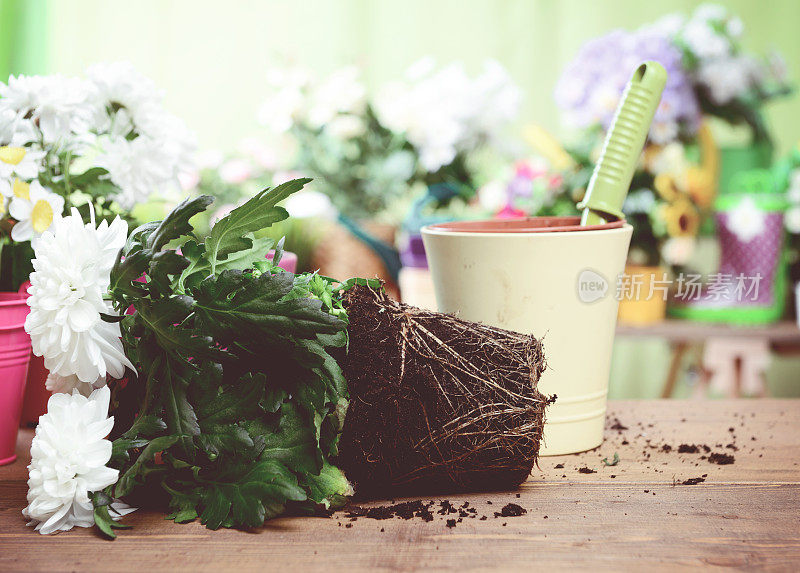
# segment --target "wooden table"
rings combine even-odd
[[[26,528],[20,511],[25,504],[26,453],[32,433],[25,431],[19,439],[20,462],[0,469],[0,571],[109,569],[120,570],[304,570],[532,568],[674,570],[678,568],[721,566],[783,570],[800,570],[800,400],[760,400],[709,401],[627,401],[610,403],[605,443],[599,449],[578,455],[542,458],[530,479],[516,492],[453,495],[446,498],[457,508],[467,501],[477,517],[467,517],[449,528],[446,521],[459,515],[438,515],[438,497],[432,522],[418,518],[377,520],[361,517],[353,522],[341,511],[328,518],[281,518],[256,531],[210,531],[198,524],[176,525],[154,512],[138,511],[124,519],[135,528],[122,532],[115,542],[100,540],[92,530],[82,529],[46,537]],[[494,517],[508,503],[517,503],[528,511],[520,517]],[[732,454],[736,460],[728,466],[708,462],[712,453]],[[700,445],[698,453],[677,453],[681,444]],[[600,462],[617,452],[621,461],[607,468]],[[705,481],[689,486],[693,477]],[[387,499],[368,506],[388,505]]]

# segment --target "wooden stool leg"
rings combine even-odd
[[[689,347],[688,342],[676,342],[672,351],[672,359],[661,397],[664,398],[669,398],[672,396],[677,380],[678,374],[680,373],[682,361],[685,354]]]

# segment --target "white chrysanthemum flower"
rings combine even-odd
[[[110,226],[105,220],[96,229],[94,221],[85,225],[78,211],[73,208],[71,215],[57,220],[51,229],[32,242],[36,257],[33,261],[34,272],[30,276],[28,305],[32,308],[25,322],[25,329],[31,336],[34,355],[44,356],[44,364],[50,372],[66,377],[76,375],[81,382],[94,384],[108,373],[117,378],[124,376],[125,366],[135,369],[124,353],[121,341],[119,324],[103,321],[99,313],[115,314],[110,305],[102,299],[110,283],[110,271],[127,237],[127,224],[117,217]]]
[[[40,417],[31,446],[27,499],[30,504],[21,512],[41,534],[71,530],[74,526],[87,527],[94,525],[93,506],[89,494],[114,484],[118,479],[118,470],[106,466],[111,457],[112,445],[106,438],[113,427],[114,419],[108,416],[110,392],[107,386],[94,391],[88,398],[75,391],[71,394],[55,394],[49,399],[47,413]],[[126,508],[114,507],[120,515],[133,510]]]
[[[93,383],[87,383],[83,382],[75,375],[63,376],[57,373],[49,372],[45,385],[47,390],[52,393],[65,393],[69,394],[76,390],[85,396],[89,396],[95,389],[105,386],[106,381],[105,375]]]
[[[139,136],[132,140],[117,138],[104,142],[101,146],[103,151],[96,157],[95,164],[107,170],[111,180],[121,191],[114,199],[124,208],[129,210],[136,204],[144,201],[154,192],[167,190],[178,185],[177,175],[173,166],[173,157],[165,147],[164,142],[144,136]]]
[[[11,230],[11,238],[17,242],[28,241],[40,235],[49,229],[55,220],[61,217],[64,207],[64,198],[41,185],[37,180],[27,185],[16,179],[13,186],[14,195],[9,206],[9,213],[17,222]]]
[[[55,74],[48,76],[11,76],[7,84],[0,83],[0,95],[3,109],[12,109],[19,117],[29,117],[37,122],[45,142],[50,143],[58,142],[72,135],[85,135],[91,126],[96,107],[93,98],[93,89],[90,83],[82,79]],[[71,143],[79,142],[80,138],[70,137]]]
[[[125,136],[133,129],[148,120],[147,116],[159,109],[162,95],[152,80],[138,72],[130,62],[108,62],[91,65],[85,73],[94,86],[98,105],[97,130],[102,131],[110,130],[115,134]]]

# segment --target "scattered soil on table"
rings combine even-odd
[[[736,461],[733,455],[722,453],[713,453],[708,456],[708,461],[715,464],[720,465],[727,465],[732,464]]]
[[[351,522],[344,525],[348,528],[352,528],[352,523],[361,518],[383,521],[388,519],[417,520],[425,522],[432,522],[440,515],[439,521],[444,520],[447,527],[451,528],[455,527],[465,519],[476,519],[480,521],[486,521],[489,515],[479,513],[476,507],[467,500],[460,505],[455,505],[449,500],[444,500],[437,502],[431,500],[427,502],[420,500],[415,500],[382,506],[370,507],[352,506],[345,509],[344,516]],[[528,510],[515,503],[508,503],[498,512],[493,513],[494,517],[518,517],[527,514]],[[487,505],[491,505],[491,502],[487,501]]]
[[[613,425],[610,426],[611,429],[620,431],[629,429],[628,427],[622,424],[618,418],[615,418]]]
[[[351,396],[336,463],[345,472],[360,497],[383,495],[390,489],[409,493],[513,489],[527,478],[538,456],[546,406],[553,401],[536,390],[545,362],[542,343],[534,337],[457,319],[453,316],[412,307],[389,299],[385,294],[365,286],[356,286],[347,291],[344,302],[349,318],[349,350],[341,363]]]
[[[696,485],[705,481],[705,478],[701,477],[696,477],[698,478],[692,478],[685,480],[681,483],[684,485]]]
[[[592,469],[588,467],[582,467],[578,469],[578,472],[582,474],[590,474],[597,473],[597,471]]]

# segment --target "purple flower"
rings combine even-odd
[[[616,30],[586,43],[558,81],[554,95],[558,106],[564,110],[568,120],[579,127],[585,128],[600,124],[605,128],[609,127],[621,95],[636,66],[646,60],[653,60],[663,64],[668,74],[667,84],[659,107],[656,112],[650,138],[657,143],[665,143],[676,138],[680,132],[691,136],[697,130],[700,120],[700,108],[689,78],[683,70],[681,53],[671,42],[666,34],[652,28],[644,28],[636,32]]]

